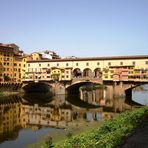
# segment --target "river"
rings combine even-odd
[[[22,148],[26,147],[31,144],[41,141],[48,135],[52,136],[53,142],[60,140],[65,137],[67,137],[69,133],[73,134],[85,131],[85,129],[90,129],[99,125],[103,120],[112,118],[116,115],[115,111],[120,113],[126,109],[130,109],[131,108],[130,104],[125,104],[124,99],[114,100],[114,102],[110,102],[106,101],[107,107],[100,106],[96,103],[95,105],[90,103],[85,102],[80,100],[78,96],[73,96],[71,100],[64,95],[52,96],[45,94],[37,94],[35,95],[27,95],[21,96],[15,95],[7,97],[1,97],[0,100],[0,147],[3,148]],[[148,104],[148,91],[133,91],[132,95],[132,99],[137,102],[143,104]]]

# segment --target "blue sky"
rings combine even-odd
[[[148,0],[0,0],[0,42],[5,43],[15,43],[20,46],[21,49],[28,53],[36,51],[49,50],[53,50],[62,56],[77,56],[81,57],[83,56],[87,57],[98,56],[139,55],[143,55],[148,54]]]

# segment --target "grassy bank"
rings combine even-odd
[[[121,114],[117,117],[111,120],[107,121],[100,127],[90,131],[74,136],[66,140],[57,143],[52,147],[59,148],[74,148],[72,147],[81,148],[89,148],[87,147],[96,148],[112,148],[121,143],[124,137],[125,137],[131,133],[143,120],[146,114],[147,116],[148,112],[148,107],[141,107],[143,108],[135,109],[130,112],[126,112]],[[47,143],[42,146],[43,148],[50,147],[50,141],[48,142],[47,140]]]

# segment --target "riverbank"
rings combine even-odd
[[[147,148],[148,146],[148,136],[147,138],[148,134],[148,116],[147,116],[143,123],[136,129],[133,133],[123,140],[123,144],[122,142],[119,146],[116,147],[119,148]]]
[[[98,120],[87,121],[83,119],[81,119],[73,120],[73,121],[68,123],[67,128],[66,126],[60,134],[57,130],[56,132],[53,131],[46,135],[39,138],[36,143],[31,144],[26,147],[31,148],[35,148],[46,147],[45,144],[46,146],[45,142],[48,141],[49,137],[51,138],[52,136],[52,142],[55,143],[60,142],[58,141],[67,140],[65,139],[72,137],[70,136],[75,136],[87,131],[91,131],[91,130],[99,127],[102,126],[102,125],[105,121],[115,117],[119,115],[118,113],[108,112],[103,112],[103,113],[102,117]]]
[[[96,147],[107,148],[105,147],[111,148],[116,146],[122,142],[123,138],[127,136],[132,133],[135,128],[142,122],[144,118],[148,113],[148,107],[143,107],[139,109],[134,109],[133,111],[129,112],[122,113],[122,114],[112,120],[110,120],[106,122],[99,128],[93,129],[95,130],[88,131],[79,135],[73,136],[73,137],[63,141],[59,142],[55,144],[54,145],[55,148],[64,148],[71,147],[69,148],[76,147],[81,148],[92,147]],[[43,147],[46,147],[47,145],[46,146],[44,145]]]
[[[98,122],[97,121],[95,122],[86,122],[83,120],[78,120],[74,122],[70,125],[69,125],[67,129],[63,129],[63,130],[64,131],[59,134],[58,132],[54,132],[54,130],[51,134],[51,131],[49,134],[42,137],[38,140],[38,142],[28,145],[28,148],[38,148],[42,147],[45,148],[43,147],[47,148],[46,147],[45,141],[49,138],[47,137],[51,137],[50,135],[52,135],[52,140],[53,143],[57,143],[58,142],[66,139],[67,138],[69,137],[67,136],[72,136],[77,135],[83,132],[92,130],[92,126],[93,128],[97,128],[97,127],[102,125],[104,121],[105,120],[102,120]]]

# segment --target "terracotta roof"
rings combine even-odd
[[[66,62],[71,61],[90,61],[101,60],[99,61],[103,60],[101,61],[106,60],[117,60],[128,59],[126,60],[131,59],[131,60],[134,59],[132,60],[139,59],[148,59],[148,55],[134,55],[132,56],[116,56],[102,57],[90,57],[80,58],[70,59],[72,58],[68,59],[67,58],[65,59],[50,59],[46,60],[48,59],[44,60],[46,59],[38,60],[31,60],[26,62],[30,62],[33,63],[36,62],[64,62],[68,61]]]

